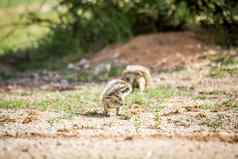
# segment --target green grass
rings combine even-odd
[[[220,106],[223,107],[227,108],[231,108],[238,112],[238,99],[234,97],[235,98],[228,98],[221,103]]]
[[[126,97],[125,105],[122,110],[127,117],[130,118],[130,115],[128,114],[128,110],[134,106],[137,107],[134,109],[143,109],[141,110],[152,112],[155,116],[156,123],[156,127],[159,128],[160,122],[161,111],[163,110],[165,106],[164,103],[166,103],[169,99],[170,98],[177,96],[185,96],[190,95],[190,92],[189,91],[181,90],[175,88],[159,86],[154,88],[149,89],[142,93],[139,91],[138,90]]]
[[[191,92],[187,90],[183,90],[175,88],[168,87],[158,86],[160,87],[153,88],[148,90],[146,93],[148,96],[158,98],[158,97],[163,98],[168,98],[174,96],[178,96],[189,95]]]
[[[0,100],[0,108],[33,108],[45,111],[51,110],[56,111],[62,111],[68,113],[85,113],[89,111],[94,111],[99,109],[103,110],[103,106],[101,104],[99,100],[100,93],[103,88],[99,85],[90,84],[86,86],[81,86],[78,90],[73,90],[60,92],[54,91],[56,92],[37,90],[29,91],[25,91],[10,93],[0,93],[0,98],[5,100]],[[161,106],[160,104],[169,98],[173,96],[179,94],[177,93],[175,94],[172,88],[158,87],[149,90],[143,93],[137,91],[131,94],[126,98],[125,105],[122,109],[126,109],[133,105],[137,105],[143,109],[149,111],[154,111],[158,112]]]
[[[199,92],[199,94],[194,96],[193,97],[194,100],[198,100],[196,99],[202,100],[211,99],[215,97],[222,96],[229,96],[233,94],[236,94],[236,92],[229,92],[221,90],[211,90],[213,91],[209,91]]]
[[[0,100],[0,108],[9,109],[16,109],[23,108],[27,107],[28,103],[23,100],[13,100],[15,99],[8,100],[2,99],[4,100]]]
[[[233,109],[234,111],[238,111],[238,100],[234,97],[226,97],[223,101],[219,101],[215,102],[212,101],[208,103],[199,105],[198,108],[211,111],[213,112],[214,111],[225,110],[229,110]]]
[[[42,91],[36,90],[32,92],[25,92],[24,95],[18,93],[4,94],[5,93],[1,94],[0,98],[5,100],[0,100],[0,108],[33,108],[38,109],[44,111],[50,110],[59,111],[63,111],[69,113],[82,113],[86,111],[100,107],[100,102],[98,101],[101,88],[97,87],[93,87],[89,86],[90,87],[84,87],[79,90],[66,91],[62,92],[58,92]]]
[[[136,130],[137,133],[142,124],[142,120],[139,116],[135,115],[130,118],[130,119],[132,122]]]
[[[234,66],[227,66],[221,65],[223,66],[216,66],[211,68],[210,71],[210,76],[220,78],[224,77],[228,75],[233,76],[237,76],[238,74],[238,65]]]
[[[120,67],[115,67],[115,66],[111,68],[109,73],[108,74],[109,77],[114,77],[120,75],[121,75],[122,72],[124,68]]]
[[[199,109],[208,110],[215,110],[213,109],[217,108],[217,103],[211,102],[208,103],[199,105],[198,107]]]
[[[45,110],[54,109],[59,111],[70,112],[74,112],[76,113],[83,112],[89,109],[93,108],[97,108],[99,104],[98,103],[99,92],[98,91],[94,89],[89,90],[83,89],[85,90],[60,92],[57,93],[53,92],[49,93],[41,99],[33,103],[34,107],[39,108]]]
[[[136,104],[142,106],[140,107],[149,108],[153,108],[157,107],[158,103],[159,100],[161,102],[173,96],[179,95],[183,94],[183,92],[176,89],[175,89],[168,87],[155,87],[157,88],[153,88],[149,89],[142,93],[141,92],[137,90],[133,93],[129,95],[126,99],[126,104],[129,105]]]
[[[158,107],[154,109],[154,113],[156,125],[155,124],[156,128],[160,128],[161,118],[161,112],[164,108],[164,106],[159,106],[161,107]]]
[[[225,53],[221,54],[218,53],[214,55],[210,57],[209,56],[210,60],[215,64],[210,69],[209,75],[213,77],[220,78],[222,78],[229,75],[232,76],[237,76],[238,74],[238,58],[230,55],[230,53]]]

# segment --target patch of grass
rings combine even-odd
[[[233,76],[237,76],[238,74],[238,65],[232,66],[223,66],[219,65],[219,66],[212,67],[210,70],[209,74],[211,77],[215,77],[220,78],[224,77],[228,75]]]
[[[136,91],[134,92],[128,96],[127,95],[126,101],[126,105],[130,105],[129,106],[133,104],[136,104],[146,108],[146,107],[150,107],[152,98],[151,98],[145,94],[142,93],[138,91]]]
[[[206,104],[199,105],[198,108],[206,110],[209,110],[213,112],[220,111],[233,110],[238,111],[238,100],[234,97],[229,97],[224,100],[220,102],[221,101],[217,102],[210,102]]]
[[[219,53],[213,54],[209,56],[208,57],[209,60],[215,63],[225,65],[234,64],[238,64],[238,59],[229,52],[225,52],[227,53]],[[235,50],[234,50],[235,52],[237,51]]]
[[[144,109],[146,109],[152,111],[157,110],[159,104],[163,102],[171,97],[176,96],[182,96],[190,94],[190,92],[185,91],[181,91],[175,88],[165,87],[158,87],[150,89],[149,89],[144,92],[143,93],[138,90],[137,90],[128,96],[127,95],[125,104],[127,107],[132,105],[135,104],[138,106],[139,106]]]
[[[178,93],[177,90],[174,89],[174,90],[171,88],[162,87],[158,87],[158,88],[149,89],[146,93],[148,96],[153,98],[156,97],[154,98],[158,97],[163,98],[168,98],[177,94]]]
[[[23,100],[0,100],[0,108],[9,109],[15,109],[24,108],[28,106],[28,103]]]
[[[121,67],[115,67],[115,66],[111,68],[109,73],[109,77],[114,77],[120,75],[121,75],[121,74],[123,70],[123,68]]]
[[[152,112],[154,114],[156,123],[156,128],[159,128],[160,126],[161,111],[163,110],[165,106],[161,104],[163,103],[171,97],[179,95],[185,95],[188,93],[179,90],[175,88],[175,89],[167,87],[158,87],[150,89],[149,89],[142,93],[138,90],[126,97],[125,105],[123,108],[126,113],[130,112],[129,109],[132,109],[129,107],[135,107],[135,109],[133,113],[136,113],[142,109],[143,112],[144,110]]]
[[[51,101],[49,100],[42,100],[38,102],[35,102],[34,104],[37,109],[43,110],[41,111],[45,111],[50,108],[48,107],[51,107]]]
[[[83,71],[85,72],[81,72],[77,75],[77,79],[80,81],[92,81],[94,78],[92,72]]]
[[[61,111],[69,113],[81,113],[86,111],[92,108],[97,108],[99,103],[98,101],[99,93],[97,89],[92,89],[92,88],[88,90],[87,91],[85,87],[84,90],[78,91],[72,91],[48,93],[46,95],[42,95],[41,99],[33,102],[32,105],[36,108],[43,110],[54,110]]]
[[[233,94],[234,93],[236,92],[230,92],[229,90],[229,92],[221,90],[213,90],[211,91],[205,91],[199,92],[198,96],[195,96],[194,99],[208,99],[209,97],[220,96],[227,96],[225,95],[229,96]]]
[[[190,96],[191,94],[191,90],[187,89],[182,89],[182,90],[177,88],[167,87],[160,86],[158,87],[147,90],[145,94],[149,97],[152,98],[161,99],[159,100],[167,99],[174,96]]]
[[[56,123],[60,123],[62,120],[67,119],[72,119],[73,118],[73,114],[71,113],[63,113],[59,116],[51,118],[48,120],[46,121],[52,126]]]
[[[210,102],[208,103],[199,105],[198,107],[199,109],[210,110],[214,110],[216,107],[217,106],[216,103]]]
[[[5,101],[1,103],[0,102],[1,108],[32,108],[44,111],[52,110],[54,111],[67,113],[72,115],[85,114],[92,110],[103,110],[102,104],[100,106],[99,96],[102,90],[101,86],[94,84],[86,85],[82,85],[82,86],[76,90],[57,92],[37,90],[27,92],[23,94],[18,92],[11,92],[10,94],[0,93],[1,98],[8,97],[10,102]],[[171,88],[157,87],[158,88],[149,89],[143,93],[136,91],[129,95],[126,99],[125,104],[122,108],[123,114],[127,115],[131,119],[134,115],[135,117],[135,125],[139,125],[139,120],[136,119],[140,113],[145,111],[149,111],[155,114],[158,127],[160,122],[160,113],[163,108],[160,103],[171,97],[181,93]],[[16,98],[20,100],[15,101]],[[130,113],[133,115],[128,115]]]
[[[233,55],[229,53],[225,53],[219,54],[218,53],[210,57],[210,60],[215,64],[210,69],[209,75],[212,77],[222,78],[223,77],[228,76],[226,75],[234,76],[238,74],[238,58],[235,56],[231,56]]]
[[[193,97],[193,99],[197,100],[196,99],[204,100],[209,98],[209,96],[203,94],[199,94],[199,95]]]
[[[154,112],[155,119],[156,125],[155,124],[156,128],[160,128],[161,120],[161,112],[164,108],[164,106],[158,106],[160,107],[156,107],[153,112]]]
[[[88,85],[82,86],[76,90],[65,91],[61,92],[55,92],[36,90],[28,92],[23,93],[15,92],[9,93],[11,94],[0,93],[2,99],[9,98],[9,100],[2,100],[0,104],[0,108],[34,108],[39,110],[46,111],[50,110],[72,114],[74,115],[79,114],[84,114],[90,110],[94,110],[103,109],[102,105],[100,105],[99,96],[102,89],[99,85],[90,84]],[[142,111],[146,110],[151,111],[159,112],[158,109],[160,109],[159,102],[164,100],[168,98],[174,94],[172,93],[164,93],[166,92],[165,88],[161,89],[162,88],[154,88],[156,89],[149,90],[143,93],[137,91],[133,93],[126,98],[125,106],[121,109],[124,109],[127,114],[130,106],[136,106],[135,111]],[[170,88],[168,91],[171,92]],[[17,98],[18,100],[14,100]]]
[[[136,131],[137,133],[139,129],[142,124],[142,122],[141,118],[137,115],[133,115],[131,118],[131,120],[133,123],[135,127]]]
[[[220,114],[219,114],[214,118],[205,118],[203,122],[200,124],[204,125],[208,126],[206,127],[213,128],[215,130],[220,129],[218,128],[223,128],[223,120],[224,116]]]
[[[24,96],[23,96],[17,92],[9,94],[0,94],[2,99],[6,98],[10,98],[7,100],[0,100],[0,108],[12,108],[10,109],[19,108],[32,108],[40,110],[45,111],[51,110],[61,112],[72,114],[82,114],[88,111],[89,110],[100,108],[99,95],[101,88],[98,86],[93,86],[93,83],[92,85],[83,87],[78,90],[65,91],[61,92],[55,92],[43,91],[37,90],[30,93],[25,93]]]
[[[222,107],[234,109],[236,111],[238,111],[238,99],[236,98],[229,98],[225,100],[218,106]]]

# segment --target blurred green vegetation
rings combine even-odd
[[[28,53],[28,66],[36,68],[51,65],[53,60],[55,66],[58,58],[61,64],[62,57],[75,55],[75,58],[79,58],[85,53],[97,51],[107,45],[116,42],[122,42],[135,35],[146,33],[166,31],[176,31],[197,28],[197,27],[205,29],[210,32],[214,30],[216,37],[218,43],[228,47],[238,45],[238,3],[234,0],[153,0],[110,0],[84,0],[80,1],[72,0],[2,0],[0,3],[0,15],[1,19],[0,24],[1,31],[0,38],[0,55],[5,56],[10,54],[21,53],[24,55]],[[23,70],[26,66],[23,59],[20,63]]]
[[[6,8],[13,7],[18,5],[27,4],[31,4],[35,3],[44,2],[44,0],[1,0],[0,3],[0,8]]]
[[[56,14],[48,8],[43,8],[43,0],[22,0],[16,1],[12,0],[10,1],[4,0],[0,2],[0,19],[1,17],[0,26],[1,31],[0,38],[0,55],[13,52],[17,52],[21,50],[37,47],[39,43],[38,40],[46,36],[50,29],[49,25],[43,25],[40,23],[36,23],[31,21],[31,17],[34,15],[40,18],[51,18],[53,22],[56,21]],[[52,0],[49,4],[50,5],[54,4]]]

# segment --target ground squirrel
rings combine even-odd
[[[121,79],[125,81],[126,81],[131,84],[133,91],[136,87],[137,88],[142,92],[147,88],[151,87],[153,84],[153,82],[151,74],[149,69],[143,66],[139,65],[128,65],[124,71],[123,70]]]
[[[132,90],[132,89],[131,85],[127,82],[119,79],[116,79],[109,81],[106,86],[101,95],[101,101],[104,107],[104,112],[107,116],[108,114],[110,109],[116,109],[116,115],[119,115],[120,108],[123,104],[124,102],[124,98],[128,95],[129,95]]]

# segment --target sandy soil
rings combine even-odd
[[[28,159],[34,158],[38,159],[49,158],[63,158],[67,159],[78,158],[90,158],[94,159],[111,158],[116,158],[120,159],[129,158],[141,159],[148,158],[154,159],[158,158],[162,158],[166,159],[171,158],[183,158],[187,159],[192,158],[192,159],[199,158],[227,158],[234,159],[238,157],[237,148],[238,150],[238,144],[229,144],[218,142],[197,142],[186,140],[172,139],[155,139],[147,138],[132,140],[122,140],[106,139],[102,140],[88,139],[83,140],[79,138],[61,138],[63,139],[57,138],[59,139],[5,139],[0,141],[0,158],[9,159],[17,158],[22,159]]]

